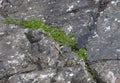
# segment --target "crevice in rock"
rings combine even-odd
[[[98,73],[90,67],[90,65],[101,62],[101,61],[104,62],[114,60],[120,60],[120,59],[100,59],[102,60],[97,60],[90,62],[89,60],[85,60],[86,68],[90,69],[86,72],[90,73],[96,83],[107,83],[105,82],[100,78],[99,77]],[[93,16],[92,16],[94,23],[94,28],[92,32],[92,34],[90,31],[91,35],[92,35],[95,30],[96,26],[97,28],[96,23],[100,15],[100,12],[104,11],[104,10],[111,1],[112,1],[114,0],[109,1],[111,0],[106,1],[104,0],[99,0],[99,2],[96,6],[98,9],[96,13],[95,12]],[[80,49],[82,47],[80,46],[77,47],[77,49]],[[87,39],[88,41],[88,38],[91,36],[86,37]],[[79,44],[80,42],[78,40],[78,46]],[[87,42],[84,44],[86,45]],[[81,40],[81,39],[82,38],[78,39]],[[84,48],[86,47],[85,45]],[[82,39],[84,39],[83,37]],[[80,44],[80,45],[81,45],[82,44]]]
[[[100,76],[98,72],[94,69],[90,67],[91,65],[103,62],[111,61],[116,60],[120,60],[120,59],[98,59],[100,60],[91,61],[87,60],[85,61],[86,67],[88,70],[88,71],[96,83],[107,83],[101,78],[100,77]]]
[[[0,83],[2,81],[6,81],[6,83],[8,79],[12,76],[16,75],[29,73],[35,71],[37,69],[33,69],[31,70],[25,70],[14,73],[10,74],[5,74],[4,76],[0,77]]]
[[[100,12],[104,11],[104,9],[108,6],[106,5],[110,3],[110,1],[99,0],[99,1],[96,5],[93,0],[88,0],[89,5],[90,3],[94,3],[94,7],[98,8],[97,9],[97,11],[96,12],[92,12],[92,11],[88,13],[88,17],[89,15],[91,17],[90,21],[89,21],[87,26],[88,30],[89,31],[85,33],[87,34],[82,35],[79,39],[78,37],[78,43],[75,48],[78,49],[82,48],[86,48],[86,44],[88,43],[89,38],[91,38],[93,36],[97,26],[96,24],[97,20],[100,15]],[[78,13],[81,8],[77,8],[79,9],[72,10],[67,13],[74,13],[75,10],[75,14],[77,11]],[[88,8],[87,6],[86,8]]]
[[[87,67],[88,70],[87,70],[90,74],[95,82],[98,83],[107,83],[101,79],[98,73],[95,69],[93,69],[88,66]]]
[[[91,17],[95,18],[92,20],[94,20],[93,25],[89,26],[88,26],[90,33],[88,33],[84,35],[83,36],[80,40],[80,43],[83,42],[82,44],[84,44],[84,46],[79,46],[84,48],[86,47],[84,47],[87,42],[86,42],[83,41],[85,40],[83,40],[81,40],[85,38],[86,39],[88,40],[89,36],[92,35],[93,31],[94,32],[96,26],[95,23],[100,15],[100,12],[103,11],[104,11],[104,10],[109,2],[110,1],[106,2],[103,2],[103,0],[99,0],[101,1],[98,3],[98,9],[97,13],[96,13]],[[91,75],[96,75],[97,77],[95,79],[96,82],[99,83],[104,83],[98,76],[94,70],[93,70],[89,67],[90,66],[90,64],[99,63],[97,62],[105,61],[116,60],[120,60],[118,59],[105,59],[101,60],[97,60],[92,62],[86,61],[85,62],[87,66],[88,67],[91,69],[89,70],[91,70],[90,74],[91,72]],[[9,78],[9,77],[14,75],[17,74],[28,73],[33,71],[35,70],[30,70],[32,71],[18,72],[14,74],[7,75],[2,78],[0,78],[1,81],[3,78]],[[34,39],[34,37],[29,35],[27,37],[30,42],[31,43],[35,43],[39,41],[41,39]],[[84,7],[78,8],[67,12],[64,14],[75,13],[79,12],[80,9],[85,8],[89,8],[86,6]],[[6,10],[0,10],[0,14],[4,17],[7,17],[8,16],[7,12],[4,11]],[[34,64],[38,64],[39,68],[40,66],[40,64],[39,63],[35,63],[34,61],[31,62],[34,62]],[[93,27],[93,29],[90,28]],[[1,12],[2,11],[4,12]]]
[[[87,61],[85,62],[89,65],[92,65],[97,63],[110,61],[120,61],[120,59],[99,59],[97,60],[91,61]]]

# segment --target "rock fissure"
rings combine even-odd
[[[119,69],[120,71],[119,64],[120,47],[119,28],[119,22],[120,18],[119,9],[119,0],[59,0],[27,0],[29,1],[24,0],[20,1],[12,0],[0,0],[0,77],[4,77],[0,79],[0,83],[16,83],[20,82],[27,83],[56,83],[54,82],[71,83],[119,83],[120,78]],[[78,40],[78,45],[75,49],[83,48],[87,49],[87,60],[81,60],[81,58],[79,62],[77,55],[71,51],[71,49],[67,46],[58,46],[55,41],[45,35],[43,31],[35,30],[30,30],[31,33],[26,32],[27,29],[21,29],[22,25],[18,26],[12,25],[6,25],[1,21],[8,16],[11,18],[23,19],[24,20],[31,18],[36,18],[41,19],[47,24],[54,25],[61,29],[67,34],[72,33],[74,36],[75,40]],[[16,72],[23,71],[27,66],[31,67],[27,69],[36,68],[33,71],[20,74],[18,73],[14,74]],[[90,77],[88,72],[90,72],[94,80]],[[7,71],[10,76],[4,75]],[[18,24],[20,20],[16,20],[16,24]],[[5,35],[7,31],[9,34]],[[11,75],[11,72],[15,75]]]

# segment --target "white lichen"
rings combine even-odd
[[[112,30],[111,29],[111,28],[112,27],[109,26],[105,27],[105,32],[108,31]]]
[[[67,29],[68,29],[68,32],[71,32],[72,28],[73,29],[71,25],[69,25]]]
[[[68,6],[68,9],[66,10],[67,12],[72,10],[74,7],[74,5],[72,5]]]
[[[52,77],[56,74],[54,73],[49,73],[47,74],[40,74],[39,78],[46,79],[44,78],[51,77]]]
[[[110,70],[106,76],[107,80],[107,83],[115,83],[116,79],[116,77],[115,77],[113,72],[111,71]]]

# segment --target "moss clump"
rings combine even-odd
[[[62,45],[67,45],[71,47],[72,49],[77,43],[74,39],[73,40],[71,35],[67,35],[64,33],[65,32],[61,30],[53,27],[51,26],[46,25],[44,22],[38,19],[34,19],[33,17],[33,19],[25,20],[23,21],[18,19],[6,18],[4,21],[4,23],[9,24],[21,25],[25,28],[37,29],[41,28],[42,29],[50,36],[55,40],[61,44]]]
[[[4,23],[8,24],[12,24],[19,25],[22,23],[22,20],[9,18],[6,18],[4,21]]]
[[[18,19],[6,18],[4,21],[4,23],[9,24],[21,25],[25,28],[35,29],[39,29],[39,28],[44,30],[46,33],[47,34],[51,37],[56,41],[60,43],[62,45],[67,45],[71,47],[73,49],[77,43],[73,38],[72,40],[72,35],[70,34],[66,35],[65,32],[59,29],[55,28],[51,26],[46,25],[44,22],[39,19],[35,19],[35,18],[22,21],[23,20]],[[86,60],[87,59],[86,54],[86,50],[84,49],[80,49],[76,51],[74,51],[81,59]]]
[[[80,49],[74,52],[82,59],[85,60],[87,59],[86,53],[86,49],[82,48],[83,49]]]

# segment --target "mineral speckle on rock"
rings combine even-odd
[[[120,83],[120,26],[120,0],[0,0],[0,83]],[[51,25],[62,30],[67,34],[73,34],[74,38],[78,43],[75,48],[76,49],[84,48],[87,49],[87,60],[78,59],[78,56],[72,51],[70,47],[65,45],[61,46],[53,39],[48,36],[44,31],[40,29],[36,30],[29,29],[25,29],[21,26],[17,26],[13,24],[4,24],[3,21],[6,17],[16,18],[24,20],[26,19],[35,18],[42,19],[47,25]]]
[[[120,9],[119,5],[120,1],[118,0],[113,0],[115,1],[111,1],[111,3],[109,3],[103,12],[98,19],[97,23],[97,27],[96,32],[97,36],[90,40],[88,44],[87,43],[88,53],[88,58],[90,61],[94,61],[98,62],[92,65],[91,64],[91,68],[95,69],[98,73],[100,75],[101,79],[108,83],[120,83],[116,80],[120,80],[119,79],[118,75],[120,74],[119,71],[120,71],[119,66],[119,59],[120,53],[117,51],[120,47],[120,30],[119,26],[120,24],[118,20],[120,19],[119,16],[120,16],[119,7]]]

